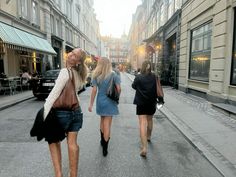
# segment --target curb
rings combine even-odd
[[[10,107],[16,105],[20,103],[28,100],[34,98],[34,96],[32,96],[18,100],[14,102],[8,103],[2,106],[0,106],[0,111],[1,111]]]
[[[189,142],[199,153],[209,161],[217,171],[225,177],[235,177],[236,175],[227,165],[222,162],[209,151],[201,142],[197,141],[196,137],[194,136],[194,132],[190,130],[190,128],[179,120],[175,115],[164,106],[163,107],[160,111],[159,109],[159,111],[166,116],[169,121],[174,125]],[[130,74],[125,73],[128,78],[132,81],[134,80],[128,75]]]

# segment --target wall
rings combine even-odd
[[[181,30],[180,54],[179,77],[179,82],[180,90],[187,91],[189,88],[206,93],[208,98],[212,100],[222,101],[229,99],[236,101],[235,92],[235,88],[230,85],[230,76],[232,56],[233,22],[233,10],[232,1],[220,0],[190,0],[184,4],[182,9]],[[209,21],[212,21],[212,32],[211,55],[210,64],[209,79],[209,83],[199,81],[191,80],[188,77],[189,70],[191,34],[191,30]]]

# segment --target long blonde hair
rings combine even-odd
[[[86,81],[87,76],[88,72],[88,69],[85,63],[86,55],[85,51],[81,49],[80,50],[81,53],[80,58],[80,64],[77,65],[72,68],[75,69],[80,77],[81,77],[82,82],[85,83]]]
[[[86,82],[87,77],[88,73],[88,69],[85,63],[86,55],[85,51],[80,48],[77,49],[80,49],[80,58],[77,58],[80,60],[80,64],[73,66],[72,67],[73,71],[74,70],[73,74],[74,72],[78,73],[75,75],[74,73],[75,81],[76,89],[81,89],[82,87]]]
[[[100,82],[105,79],[110,75],[112,71],[112,67],[111,63],[109,59],[105,57],[101,57],[103,58],[99,59],[98,63],[93,73],[93,79],[97,79],[98,82]]]

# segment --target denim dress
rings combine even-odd
[[[101,116],[112,116],[117,115],[119,114],[118,105],[116,102],[107,97],[106,93],[108,89],[110,82],[111,78],[114,77],[114,80],[116,85],[120,85],[120,76],[113,72],[112,73],[112,74],[106,78],[106,79],[99,82],[95,79],[92,80],[92,86],[96,86],[98,89],[96,104],[96,113]]]

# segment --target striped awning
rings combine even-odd
[[[42,38],[24,31],[11,26],[0,22],[0,39],[3,44],[10,48],[21,49],[31,50],[34,51],[39,51],[37,52],[53,55],[57,55],[57,54],[48,41]]]

